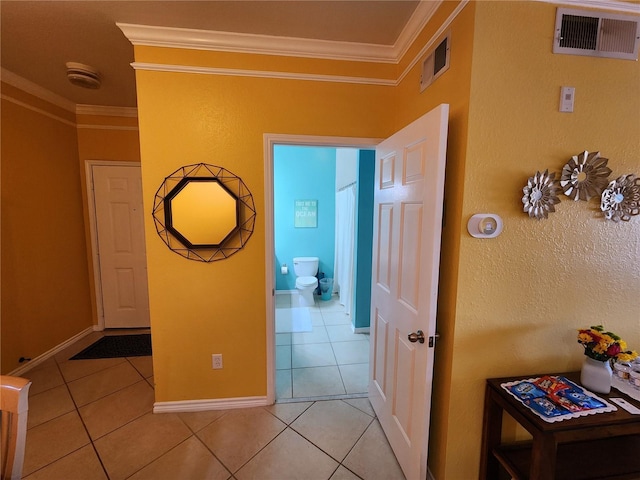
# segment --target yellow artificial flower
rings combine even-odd
[[[615,341],[612,337],[606,334],[604,334],[603,333],[601,342],[605,342],[607,346],[609,346],[616,342]]]
[[[593,347],[593,349],[596,353],[605,354],[609,346],[606,342],[601,340],[600,342]]]
[[[589,343],[592,341],[592,337],[587,333],[580,333],[578,336],[578,341],[581,343]]]
[[[617,360],[621,362],[629,362],[633,360],[637,357],[638,357],[638,353],[634,351],[629,352],[631,353],[625,353],[625,352],[617,354]]]

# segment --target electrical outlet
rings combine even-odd
[[[222,354],[212,354],[212,368],[215,369],[222,369],[223,367],[223,363]]]

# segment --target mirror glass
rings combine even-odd
[[[165,212],[169,214],[167,221],[167,227],[190,247],[205,246],[216,246],[222,244],[227,237],[238,228],[238,202],[236,197],[226,188],[215,179],[211,178],[202,179],[194,178],[186,178],[167,196],[168,204]]]

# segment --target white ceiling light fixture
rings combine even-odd
[[[92,89],[98,89],[101,85],[101,76],[98,70],[90,66],[84,64],[73,62],[66,62],[67,72],[67,77],[72,84],[83,88]]]

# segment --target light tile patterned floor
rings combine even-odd
[[[316,397],[366,395],[369,371],[369,334],[353,333],[350,316],[346,315],[336,296],[327,301],[317,298],[314,306],[309,307],[312,321],[311,331],[292,333],[276,333],[276,398],[280,401],[291,399],[312,399]],[[297,295],[280,294],[276,296],[276,310],[298,307]]]
[[[67,360],[73,355],[98,339],[102,334],[94,333],[23,375],[32,380],[24,475],[27,480],[91,480],[95,479],[176,480],[232,479],[279,480],[291,479],[310,480],[391,480],[404,478],[367,399],[363,398],[285,403],[259,408],[172,414],[153,414],[153,377],[151,356],[100,360]],[[302,367],[292,369],[301,372],[310,370]],[[320,368],[338,369],[337,365]],[[313,385],[313,379],[307,379],[308,385]]]

